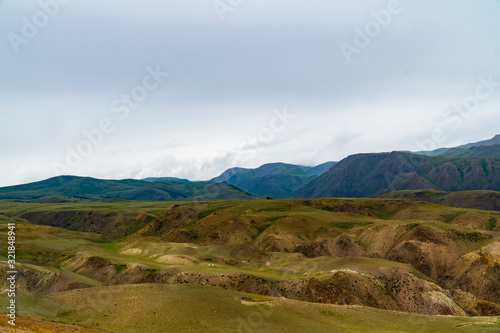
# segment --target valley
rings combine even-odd
[[[312,167],[282,163],[270,163],[257,168],[232,168],[206,182],[170,177],[111,180],[72,176],[60,176],[34,183],[0,188],[0,232],[6,236],[15,224],[16,276],[16,308],[19,325],[14,328],[2,320],[0,327],[7,332],[257,332],[330,332],[334,330],[341,332],[498,332],[500,328],[500,170],[498,135],[492,140],[429,152],[395,152],[351,155],[337,163],[329,162]],[[0,259],[3,295],[10,287],[7,254],[2,252]],[[1,306],[8,306],[4,297]]]
[[[136,1],[0,0],[0,28],[4,36],[0,69],[1,145],[0,152],[0,333],[500,333],[500,136],[498,118],[500,102],[500,1],[254,1],[232,0],[190,1]]]

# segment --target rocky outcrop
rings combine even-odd
[[[481,300],[476,297],[470,293],[459,289],[453,289],[451,292],[454,301],[465,311],[467,315],[472,316],[500,316],[500,305],[490,302]]]

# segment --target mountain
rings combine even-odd
[[[455,155],[460,154],[457,152],[462,152],[466,151],[471,148],[477,147],[481,147],[485,146],[486,147],[500,144],[500,134],[490,139],[472,143],[465,144],[457,147],[447,148],[440,148],[435,150],[429,151],[422,151],[414,152],[404,151],[407,152],[427,156],[443,156],[458,157]],[[475,156],[467,156],[462,157],[475,157]],[[463,156],[458,156],[459,158]],[[491,155],[487,157],[492,157]]]
[[[326,172],[337,163],[335,162],[327,162],[325,163],[324,163],[314,167],[311,167],[305,171],[309,174],[319,176]]]
[[[439,155],[443,157],[454,158],[465,158],[470,157],[468,158],[481,157],[489,157],[500,158],[500,144],[496,144],[492,145],[486,145],[467,147],[459,147],[451,149]]]
[[[428,190],[451,191],[478,190],[500,190],[500,159],[488,157],[474,158],[447,158],[439,156],[426,156],[400,152],[391,152],[393,153],[360,154],[349,156],[335,165],[327,172],[312,181],[297,191],[296,196],[307,198],[330,197],[363,197],[374,196],[400,190]]]
[[[105,180],[86,177],[66,176],[59,176],[42,181],[28,184],[0,188],[0,200],[14,200],[48,202],[61,202],[80,200],[97,200],[108,199],[152,201],[175,201],[235,199],[251,199],[256,198],[231,185],[203,182],[186,183],[175,181],[164,181],[154,182],[128,179],[124,180]]]
[[[174,177],[151,177],[147,178],[141,179],[142,181],[153,182],[157,182],[164,181],[182,183],[191,183],[191,181],[186,179],[182,179]]]
[[[252,169],[247,169],[238,167],[234,167],[226,170],[221,175],[210,180],[210,182],[214,182],[218,183],[222,182],[226,182],[232,177],[242,171],[247,171]]]
[[[490,146],[500,144],[500,134],[498,135],[497,135],[491,139],[486,140],[473,143],[466,144],[458,147],[456,148],[468,148],[480,146]]]
[[[256,196],[278,198],[290,198],[294,196],[295,191],[317,177],[330,169],[336,162],[328,162],[314,167],[310,167],[280,163],[276,163],[266,164],[256,169],[232,168],[227,170],[219,176],[209,180],[212,182],[226,182]]]
[[[452,148],[440,148],[435,150],[429,151],[419,151],[415,152],[407,151],[403,151],[403,152],[426,156],[437,156],[441,155],[445,153],[451,149],[454,149]]]

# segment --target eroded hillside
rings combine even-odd
[[[173,203],[126,203],[79,205],[75,204],[0,204],[2,229],[8,221],[17,221],[19,274],[18,288],[28,295],[43,295],[93,289],[113,285],[158,284],[215,287],[262,296],[281,297],[290,300],[337,305],[363,306],[385,310],[395,310],[426,315],[483,316],[500,316],[500,213],[447,207],[422,202],[384,199],[324,199],[304,200],[277,200]],[[65,316],[61,315],[60,322],[65,323]]]

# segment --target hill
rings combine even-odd
[[[166,203],[161,202],[66,204],[43,204],[0,202],[0,230],[7,231],[7,223],[16,223],[18,286],[19,313],[24,327],[42,327],[62,331],[130,332],[219,331],[265,331],[300,332],[304,331],[387,332],[416,331],[451,332],[463,329],[474,332],[494,332],[499,330],[500,302],[500,213],[439,206],[423,202],[388,199],[289,199],[271,200]],[[0,253],[1,288],[6,288],[6,256]]]
[[[500,211],[500,192],[492,191],[473,191],[451,192],[429,191],[398,191],[378,196],[380,198],[388,198],[421,201],[452,207],[478,209],[485,210]]]
[[[330,169],[336,162],[328,162],[314,167],[309,167],[280,163],[266,164],[256,169],[232,168],[227,170],[219,176],[210,180],[213,182],[226,182],[254,195],[262,197],[283,198],[290,198],[294,196],[295,191],[317,177]]]
[[[104,180],[86,177],[62,176],[28,184],[0,188],[0,200],[14,200],[48,202],[86,201],[91,200],[131,200],[154,201],[191,200],[252,199],[253,196],[240,190],[232,185],[201,182],[160,181],[122,180]]]
[[[426,156],[400,152],[365,154],[351,155],[335,165],[328,171],[297,191],[296,196],[307,198],[330,197],[368,197],[401,190],[427,190],[450,191],[481,190],[500,190],[500,159],[487,157],[477,158],[449,158],[438,156]]]

